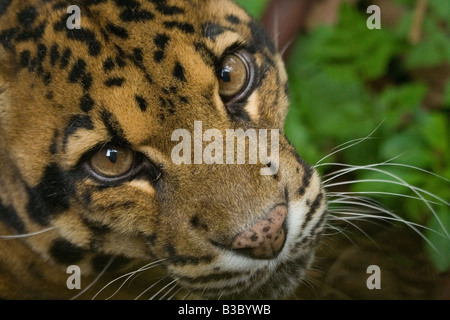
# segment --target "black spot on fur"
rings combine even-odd
[[[48,86],[51,82],[52,76],[51,78],[51,73],[47,72],[45,72],[42,77],[44,84],[44,85]]]
[[[120,124],[114,116],[113,114],[108,111],[104,110],[101,114],[101,117],[105,126],[108,131],[109,134],[114,142],[122,146],[126,146],[131,144],[126,140],[124,132],[120,125]]]
[[[94,101],[89,94],[86,94],[82,96],[80,100],[80,107],[83,112],[87,112],[91,111],[94,105]]]
[[[66,265],[76,264],[78,262],[83,258],[83,249],[75,245],[64,239],[61,238],[54,241],[49,251],[52,257],[59,263]]]
[[[120,14],[120,20],[127,22],[135,22],[151,20],[154,18],[154,14],[146,10],[140,10],[140,3],[134,0],[115,0],[116,5],[124,9]]]
[[[115,66],[114,64],[114,60],[113,62],[112,58],[108,58],[104,61],[103,65],[103,69],[106,73],[107,72],[111,71],[114,67]]]
[[[233,121],[240,121],[251,122],[252,120],[248,113],[245,109],[245,106],[247,102],[245,99],[244,101],[238,102],[231,104],[227,105],[227,109],[229,114]]]
[[[148,106],[148,101],[147,103],[146,99],[141,96],[137,95],[135,95],[135,98],[141,111],[144,112],[146,111]]]
[[[233,15],[227,15],[226,18],[227,21],[231,23],[236,25],[241,23],[240,19],[237,16]]]
[[[160,96],[159,98],[160,104],[160,109],[162,109],[166,108],[168,104],[166,100],[165,98],[164,100],[164,98]]]
[[[310,222],[315,212],[316,212],[320,205],[323,199],[323,194],[322,192],[318,194],[311,205],[308,212],[306,214],[305,219],[302,225],[302,229],[304,229],[306,225]]]
[[[20,53],[20,66],[24,68],[28,68],[29,71],[33,71],[34,68],[31,57],[31,54],[29,50],[25,50]]]
[[[304,173],[302,179],[302,183],[298,190],[298,194],[301,196],[303,196],[310,183],[313,172],[313,169],[309,166],[305,164],[304,163],[303,170],[304,168]]]
[[[123,39],[127,39],[129,36],[128,31],[124,28],[114,24],[110,23],[109,22],[106,26],[107,31],[112,34],[118,37]]]
[[[52,66],[55,66],[60,57],[60,55],[59,48],[57,44],[53,44],[50,50],[50,62]]]
[[[15,210],[12,206],[6,206],[2,204],[1,199],[0,202],[0,221],[6,225],[6,226],[10,227],[16,231],[20,234],[22,234],[26,232],[24,223]]]
[[[81,79],[81,84],[83,88],[84,91],[88,91],[89,90],[91,86],[93,81],[92,74],[90,73],[84,73]]]
[[[64,29],[68,26],[66,25],[67,17],[65,16],[61,16],[60,19],[53,23],[53,27],[54,31],[58,31],[59,32],[64,31]]]
[[[85,72],[86,64],[84,60],[80,58],[80,59],[77,60],[73,66],[69,74],[69,82],[74,83],[76,83],[82,76]]]
[[[168,108],[169,113],[173,115],[175,112],[175,104],[172,99],[167,99],[167,101],[169,105],[169,110]]]
[[[166,245],[166,247],[165,248],[170,258],[171,257],[172,257],[176,255],[176,251],[174,247],[171,245]]]
[[[154,57],[154,61],[159,63],[160,62],[164,59],[165,55],[164,51],[160,50],[156,51],[154,53],[153,59]]]
[[[137,22],[151,20],[154,18],[154,14],[146,10],[142,10],[138,11],[131,9],[125,9],[120,15],[121,20],[125,21],[126,22]]]
[[[191,218],[190,222],[191,226],[195,228],[196,229],[203,229],[204,231],[208,231],[209,229],[208,225],[205,222],[204,224],[196,214],[195,216]]]
[[[227,28],[215,23],[207,23],[202,25],[202,35],[207,38],[213,41],[215,41],[217,36],[223,34],[226,30],[230,30],[231,29]]]
[[[304,188],[303,186],[299,188],[297,192],[298,194],[298,195],[302,196],[304,195],[306,190],[305,187]]]
[[[58,143],[59,131],[57,130],[55,130],[52,139],[52,144],[50,146],[50,153],[53,155],[57,153],[58,147]]]
[[[113,78],[109,78],[105,81],[105,85],[108,87],[111,87],[116,86],[121,87],[125,81],[125,78],[121,77],[111,77]]]
[[[0,34],[0,44],[1,44],[6,48],[12,48],[11,42],[13,41],[16,34],[17,34],[18,30],[17,28],[11,28],[9,29],[3,30]]]
[[[7,10],[12,1],[13,0],[3,0],[1,1],[0,2],[0,16],[4,14]]]
[[[37,12],[35,8],[36,7],[29,6],[25,8],[18,13],[17,16],[19,23],[25,27],[28,28],[32,25],[35,20],[37,16]]]
[[[173,70],[173,76],[179,80],[180,81],[185,82],[188,80],[186,80],[184,68],[180,62],[177,62]]]
[[[151,2],[156,5],[156,10],[160,13],[164,15],[170,16],[178,14],[181,14],[185,12],[184,9],[180,8],[181,7],[167,5],[166,0],[148,0]]]
[[[165,51],[168,43],[170,39],[166,34],[157,34],[154,39],[154,43],[157,47],[160,50],[155,51],[154,56],[155,63],[156,62],[160,62],[165,56]]]
[[[45,58],[47,53],[47,48],[44,44],[40,43],[39,43],[37,47],[37,55],[38,63],[41,64]]]
[[[63,1],[61,1],[56,3],[51,7],[55,10],[66,9],[67,9],[68,5],[67,2]]]
[[[261,26],[261,25],[254,20],[251,20],[248,25],[251,31],[252,35],[252,42],[249,47],[253,48],[257,52],[261,52],[266,48],[267,48],[273,56],[276,52],[276,49],[271,40],[267,34]]]
[[[125,65],[126,67],[126,63],[124,59],[125,58],[119,57],[121,56],[116,56],[115,61],[118,66],[118,67],[123,68]]]
[[[69,48],[65,48],[62,54],[62,56],[60,62],[60,67],[61,69],[65,69],[68,66],[70,58],[72,54],[71,49]]]
[[[154,39],[154,43],[159,49],[164,50],[165,50],[166,47],[168,42],[170,39],[170,37],[165,34],[157,34]]]
[[[196,44],[195,42],[195,48],[196,52],[200,54],[204,63],[212,67],[213,67],[219,64],[218,60],[220,59],[207,47],[205,43],[201,42],[197,42]]]
[[[189,34],[193,34],[195,31],[195,29],[193,25],[189,23],[185,22],[173,21],[167,21],[169,22],[164,22],[164,26],[168,29],[174,29],[174,28],[178,29],[183,32]]]
[[[42,225],[48,225],[51,216],[59,214],[66,210],[70,207],[69,196],[73,191],[70,183],[70,179],[66,178],[65,174],[56,164],[52,163],[45,168],[44,174],[38,185],[27,190],[29,197],[27,206],[27,210],[31,219],[36,222]]]
[[[108,0],[83,0],[83,5],[87,7],[88,6],[95,5],[106,2]]]
[[[142,68],[143,66],[142,67],[143,58],[143,54],[142,49],[138,48],[134,48],[133,51],[132,60],[134,64]]]
[[[15,39],[18,42],[27,41],[32,40],[36,42],[41,38],[44,32],[47,23],[44,21],[35,28],[28,28],[24,31],[18,34],[17,35]]]
[[[96,36],[94,32],[86,28],[78,29],[71,29],[65,28],[68,39],[75,40],[85,44],[87,46],[89,55],[93,56],[97,56],[100,52],[102,47],[100,43],[96,38]]]

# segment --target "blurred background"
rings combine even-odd
[[[380,299],[450,299],[450,182],[449,124],[450,120],[450,1],[434,0],[393,0],[371,1],[317,0],[238,0],[251,14],[261,20],[284,57],[290,80],[290,96],[291,106],[285,129],[288,137],[306,161],[316,166],[325,178],[344,167],[340,164],[362,166],[330,181],[328,191],[370,197],[399,216],[395,220],[406,219],[409,223],[393,221],[392,215],[389,219],[363,218],[355,215],[356,209],[346,214],[347,208],[338,201],[331,201],[332,215],[329,223],[331,227],[318,254],[318,260],[305,284],[293,298]],[[381,290],[369,290],[366,285],[366,267],[371,264],[380,265],[383,286]],[[379,21],[374,20],[376,12],[366,10],[372,5],[377,5],[380,10]],[[360,212],[373,216],[368,206],[365,200]],[[343,150],[334,152],[340,146],[349,146]],[[387,161],[401,165],[381,164]]]

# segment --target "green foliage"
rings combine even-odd
[[[270,0],[235,0],[235,2],[239,4],[243,7],[254,17],[260,17],[267,4]]]
[[[416,45],[409,44],[408,38],[412,25],[415,0],[396,0],[397,4],[403,7],[404,13],[394,27],[383,25],[381,29],[368,29],[366,23],[369,15],[355,6],[344,3],[340,7],[338,24],[331,26],[321,26],[299,37],[287,66],[290,79],[290,91],[291,107],[286,124],[286,134],[305,160],[313,164],[332,152],[333,148],[349,141],[367,136],[375,131],[369,139],[357,145],[330,156],[324,161],[360,165],[380,163],[396,158],[394,162],[427,170],[433,174],[408,167],[393,166],[383,167],[390,174],[367,170],[356,171],[351,179],[395,180],[389,174],[397,176],[399,183],[354,183],[350,191],[375,191],[396,193],[412,197],[419,197],[408,185],[423,189],[429,193],[421,193],[426,200],[437,201],[432,195],[436,195],[448,203],[450,199],[450,163],[449,140],[450,79],[441,79],[445,88],[440,106],[427,106],[427,97],[433,88],[421,76],[421,70],[428,68],[438,68],[450,63],[449,19],[450,13],[450,1],[430,0],[422,27],[423,39]],[[427,245],[432,259],[440,270],[446,270],[450,264],[450,246],[448,236],[450,229],[450,214],[448,204],[433,205],[439,215],[439,221],[423,200],[392,196],[378,199],[397,214],[404,218],[437,231],[425,233],[432,243]],[[240,0],[253,13],[259,16],[266,1]]]
[[[448,180],[450,157],[448,149],[449,119],[443,110],[448,107],[450,98],[450,85],[448,81],[441,109],[432,111],[426,108],[424,101],[430,89],[428,85],[409,76],[410,72],[424,68],[442,65],[450,61],[450,42],[448,38],[448,31],[442,30],[441,12],[447,10],[450,5],[434,2],[430,14],[424,21],[424,33],[428,36],[416,46],[409,45],[406,40],[411,23],[412,7],[395,29],[384,28],[380,30],[369,30],[366,26],[367,15],[350,5],[342,4],[339,23],[333,27],[319,27],[299,40],[288,66],[291,83],[291,109],[286,127],[287,133],[303,157],[313,163],[331,152],[331,148],[357,138],[366,136],[380,125],[374,134],[376,138],[332,156],[327,161],[362,165],[381,162],[398,157],[395,162],[428,170],[445,179],[408,167],[387,167],[386,171],[397,176],[399,181],[392,183],[367,183],[353,184],[351,191],[373,191],[397,193],[417,197],[416,191],[399,183],[412,185],[449,200],[450,192]],[[411,221],[427,225],[432,230],[450,230],[448,205],[439,209],[442,224],[438,224],[436,218],[422,200],[407,199],[400,197],[383,197],[383,201],[398,214]],[[445,236],[429,233],[430,240],[441,255],[430,249],[431,256],[437,267],[443,270],[449,266],[450,247]],[[356,173],[354,179],[394,180],[385,173],[367,170]],[[425,200],[433,198],[424,193]],[[374,82],[383,83],[375,88]]]
[[[431,220],[429,225],[430,229],[427,233],[427,236],[430,241],[427,245],[427,249],[438,270],[443,271],[450,269],[450,239],[445,239],[445,236],[438,234],[430,230],[438,230],[442,228],[442,226],[448,230],[450,230],[450,211],[449,207],[441,207],[437,212],[437,217],[433,216]]]

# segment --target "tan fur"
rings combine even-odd
[[[293,290],[310,263],[325,220],[326,202],[319,178],[312,168],[301,161],[283,134],[283,125],[288,103],[285,89],[287,78],[281,58],[261,34],[261,30],[243,10],[228,0],[175,0],[159,1],[169,13],[164,13],[151,1],[138,1],[135,12],[152,12],[152,18],[133,17],[139,21],[126,21],[127,8],[111,0],[83,6],[81,1],[72,1],[81,7],[82,31],[69,31],[59,26],[68,16],[64,7],[53,8],[56,2],[30,1],[12,1],[0,19],[0,204],[0,298],[68,298],[77,294],[66,287],[66,269],[69,264],[79,265],[84,276],[91,279],[101,272],[90,263],[100,257],[125,257],[145,263],[160,259],[167,273],[184,289],[206,297],[282,297]],[[262,176],[259,171],[265,165],[195,164],[176,165],[171,158],[171,150],[177,143],[170,139],[174,130],[183,128],[193,133],[194,121],[202,121],[203,131],[213,128],[225,134],[229,128],[280,130],[279,170],[275,176]],[[265,217],[278,204],[285,204],[289,210],[286,222],[287,236],[285,248],[273,261],[249,258],[227,248],[234,237]],[[235,45],[251,53],[258,79],[252,93],[242,106],[243,116],[234,116],[219,94],[217,69],[220,65],[211,65],[211,54],[216,64]],[[108,185],[92,177],[84,167],[89,164],[89,155],[101,146],[119,140],[143,157],[155,171],[125,182]],[[19,34],[36,30],[41,23],[46,24],[41,34],[23,40]],[[15,239],[3,237],[19,234],[22,229],[25,236]],[[47,228],[52,230],[33,236],[26,235]],[[65,62],[63,56],[66,49],[72,50]],[[109,29],[121,27],[119,35]],[[167,38],[163,46],[159,34]]]

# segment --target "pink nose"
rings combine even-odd
[[[286,237],[285,231],[283,225],[287,215],[287,209],[285,205],[277,205],[270,213],[267,218],[258,221],[248,230],[243,232],[235,237],[231,246],[233,250],[239,250],[243,253],[253,258],[260,259],[271,259],[276,257],[283,247]]]

